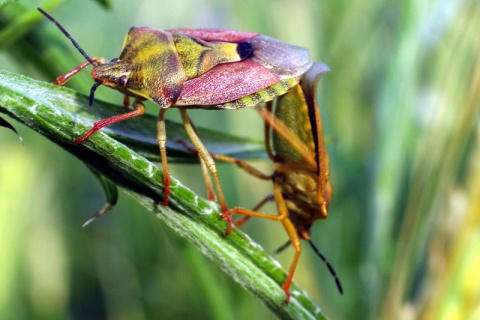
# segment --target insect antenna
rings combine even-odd
[[[79,45],[76,41],[63,26],[50,15],[42,9],[41,8],[37,8],[44,16],[55,24],[62,32],[72,43],[87,61],[91,64],[95,66],[96,65],[94,62]]]
[[[329,271],[334,278],[335,280],[335,282],[340,293],[343,294],[343,289],[340,281],[334,269],[327,259],[326,258],[319,250],[310,239],[308,242],[314,251],[326,265]]]
[[[291,242],[289,239],[286,243],[281,246],[276,250],[275,249],[274,253],[277,254],[283,251],[290,246]]]
[[[93,104],[94,98],[94,94],[96,90],[103,82],[100,80],[96,82],[95,82],[90,91],[89,102],[89,106],[92,106]]]

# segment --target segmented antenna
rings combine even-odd
[[[79,45],[62,25],[58,22],[50,15],[42,9],[41,8],[37,8],[46,18],[53,22],[72,43],[87,61],[94,66],[96,65],[94,62]]]
[[[340,293],[343,294],[343,289],[339,279],[334,269],[327,259],[326,258],[319,250],[310,239],[308,242],[314,251],[321,259],[324,262],[332,276],[334,277],[335,281],[335,282]]]
[[[317,254],[327,267],[329,271],[334,278],[338,289],[341,294],[343,294],[343,289],[340,281],[333,267],[326,258],[319,250],[310,239],[308,242],[316,254]],[[275,252],[275,254],[277,254],[281,252],[290,246],[291,242],[289,239],[287,242],[278,248]]]
[[[291,242],[289,239],[285,244],[281,245],[278,249],[274,251],[275,254],[279,254],[280,253],[290,246]]]
[[[90,91],[89,102],[89,106],[92,106],[93,104],[94,98],[94,94],[96,90],[103,82],[100,80],[96,82],[95,82]]]

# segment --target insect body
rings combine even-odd
[[[326,66],[320,63],[315,63],[309,71],[302,77],[301,84],[297,85],[284,95],[277,98],[273,114],[271,102],[266,109],[259,109],[266,124],[265,137],[267,152],[270,158],[274,163],[274,174],[266,175],[259,172],[244,161],[222,156],[214,156],[220,160],[234,163],[260,179],[271,179],[273,183],[273,196],[268,196],[263,200],[252,210],[237,207],[226,212],[223,216],[229,220],[233,214],[241,214],[246,216],[235,224],[239,226],[251,217],[258,217],[273,220],[281,221],[295,250],[295,254],[286,279],[282,287],[287,297],[286,302],[290,299],[290,288],[296,266],[301,252],[300,239],[307,240],[319,257],[323,260],[334,277],[339,291],[343,292],[340,282],[331,266],[310,239],[310,228],[316,220],[325,219],[328,214],[328,208],[332,198],[332,189],[329,174],[329,161],[324,142],[322,126],[318,107],[315,102],[315,87],[320,76],[329,70]],[[258,212],[258,209],[270,199],[275,200],[277,207],[278,215],[274,215]],[[272,135],[273,153],[270,144],[270,133]],[[232,230],[228,229],[227,234]]]
[[[61,86],[73,76],[89,65],[93,65],[91,75],[95,83],[92,88],[90,98],[91,105],[95,91],[98,86],[103,85],[113,88],[134,99],[132,111],[96,122],[89,131],[75,142],[80,143],[102,128],[113,123],[142,115],[145,111],[144,100],[149,100],[161,107],[157,123],[157,135],[164,174],[165,197],[163,205],[167,205],[170,184],[166,154],[165,110],[171,107],[178,107],[186,130],[199,155],[201,161],[210,171],[214,179],[220,204],[224,213],[227,209],[214,161],[201,142],[186,112],[187,108],[218,109],[235,109],[255,106],[284,94],[297,84],[301,75],[311,67],[312,63],[306,49],[284,43],[262,35],[251,33],[211,29],[180,29],[164,31],[143,27],[130,29],[126,37],[119,57],[109,61],[103,58],[90,58],[62,26],[43,10],[39,9],[48,19],[55,23],[72,42],[87,61],[57,79],[54,83]]]

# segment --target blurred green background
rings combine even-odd
[[[334,195],[329,218],[312,226],[313,240],[334,266],[344,286],[345,294],[341,297],[323,263],[305,245],[295,277],[330,318],[338,319],[478,319],[480,315],[480,162],[478,115],[480,104],[480,2],[463,0],[413,1],[344,0],[336,1],[305,0],[183,1],[113,1],[108,11],[94,1],[22,1],[8,5],[0,11],[0,68],[50,82],[84,60],[49,21],[25,23],[37,15],[34,10],[39,5],[54,15],[72,34],[89,55],[111,59],[117,56],[126,32],[130,26],[148,26],[160,29],[212,27],[261,33],[287,42],[309,48],[312,58],[324,62],[333,70],[320,81],[319,103],[329,144]],[[123,319],[170,318],[211,319],[268,319],[274,316],[202,255],[123,193],[115,210],[84,229],[80,225],[104,204],[105,198],[96,179],[82,163],[46,139],[9,118],[24,139],[24,145],[9,130],[0,130],[0,312],[2,318]],[[243,136],[263,137],[263,124],[253,110],[190,112],[196,124]],[[259,182],[229,165],[218,165],[229,206],[251,207],[271,190],[271,183]],[[278,222],[251,220],[243,229],[270,253],[288,239]],[[206,194],[199,165],[172,165],[172,175],[200,194]],[[87,70],[69,82],[70,86],[86,94],[92,84]],[[19,40],[26,38],[32,45],[42,36],[54,36],[50,50],[34,51]],[[106,88],[99,88],[95,98],[122,104],[122,95]],[[288,268],[293,252],[291,248],[276,257]],[[273,170],[268,160],[256,160],[252,163],[267,173]],[[21,32],[9,32],[16,22],[29,26]],[[176,120],[178,111],[166,113]],[[274,205],[264,209],[274,213]]]

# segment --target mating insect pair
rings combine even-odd
[[[326,218],[328,206],[332,196],[328,168],[328,157],[325,149],[320,119],[315,102],[314,88],[319,75],[326,71],[325,66],[311,62],[306,49],[284,43],[268,37],[251,33],[210,29],[180,29],[165,31],[156,30],[145,27],[130,29],[126,37],[119,57],[110,61],[98,57],[90,58],[62,26],[43,10],[38,10],[54,23],[70,40],[87,61],[57,79],[54,83],[61,86],[86,66],[93,65],[91,75],[95,82],[91,90],[90,101],[92,105],[95,91],[101,84],[125,93],[127,106],[129,96],[134,98],[133,111],[95,122],[92,128],[83,136],[73,142],[81,143],[97,131],[110,124],[142,115],[145,111],[144,100],[149,100],[161,107],[157,123],[157,134],[164,175],[164,205],[168,204],[170,184],[166,152],[165,111],[170,107],[178,107],[187,133],[193,144],[203,166],[209,169],[214,180],[222,212],[228,223],[227,235],[232,227],[231,215],[235,213],[282,221],[296,252],[288,276],[283,285],[288,303],[290,296],[289,289],[300,252],[299,238],[309,240],[309,227],[317,219]],[[267,152],[276,165],[274,175],[254,174],[258,177],[272,179],[279,215],[273,216],[239,208],[228,210],[218,176],[214,160],[200,140],[186,112],[190,108],[215,109],[234,109],[257,106],[278,97],[275,115],[271,114],[271,107],[259,110],[268,128],[273,128],[274,156],[267,141]],[[234,162],[245,168],[252,168],[244,162],[224,157],[226,161]],[[341,287],[329,263],[329,269],[335,277],[340,291]],[[302,87],[298,84],[303,74]],[[327,260],[313,247],[321,258]]]

